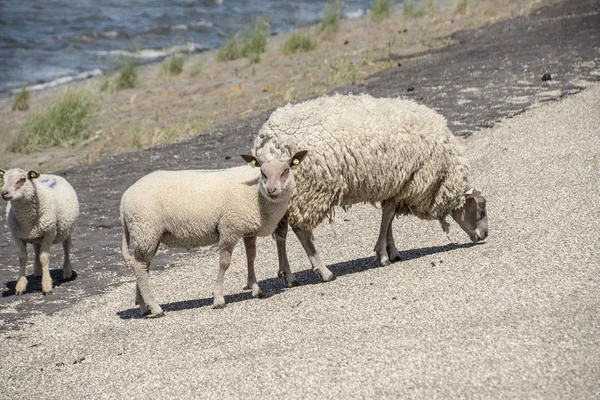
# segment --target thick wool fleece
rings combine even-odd
[[[218,243],[235,244],[240,238],[248,236],[268,236],[274,231],[287,209],[288,200],[293,190],[293,181],[289,183],[289,190],[283,191],[277,202],[268,201],[259,191],[259,183],[260,169],[243,166],[219,171],[192,170],[178,171],[157,171],[140,179],[124,193],[121,202],[121,218],[137,248],[147,254],[154,254],[155,247],[161,242],[171,247],[192,248]]]
[[[398,205],[397,214],[412,214],[424,219],[440,219],[465,203],[463,193],[467,186],[467,163],[447,126],[445,118],[433,110],[409,100],[389,98],[376,98],[363,94],[326,96],[277,109],[264,124],[255,139],[253,150],[257,157],[263,158],[288,156],[301,149],[309,150],[303,168],[298,169],[295,175],[296,187],[288,212],[290,225],[311,231],[328,215],[332,213],[334,206],[347,206],[361,202],[373,203],[394,198]]]
[[[7,207],[7,224],[14,237],[30,242],[39,240],[48,232],[55,229],[56,235],[53,242],[54,244],[62,242],[71,236],[74,225],[79,213],[79,205],[76,193],[70,184],[62,177],[49,174],[42,174],[36,179],[28,180],[20,190],[22,194],[21,198],[10,201]]]

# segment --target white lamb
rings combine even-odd
[[[52,295],[52,281],[49,271],[49,250],[51,245],[62,242],[64,251],[63,278],[69,281],[72,277],[72,267],[70,257],[71,237],[75,222],[79,213],[79,205],[76,193],[72,186],[62,177],[48,174],[41,174],[35,171],[27,172],[21,169],[12,169],[5,171],[0,169],[0,176],[4,182],[1,195],[4,200],[9,201],[7,209],[7,223],[13,237],[19,248],[20,270],[14,293],[20,295],[26,292],[27,282],[26,274],[27,254],[26,244],[31,243],[35,251],[34,268],[35,277],[42,278],[42,295]]]
[[[279,273],[288,287],[298,284],[290,270],[285,247],[288,221],[309,257],[313,270],[322,281],[329,281],[335,278],[321,259],[313,243],[313,229],[332,213],[335,206],[347,207],[358,202],[382,203],[382,219],[379,235],[375,247],[377,265],[386,265],[400,258],[392,234],[393,216],[411,214],[423,219],[439,219],[446,232],[449,226],[444,217],[451,215],[473,241],[483,240],[488,232],[485,199],[480,193],[469,188],[467,180],[468,167],[443,116],[428,108],[412,101],[394,98],[375,98],[365,94],[327,96],[276,109],[262,127],[254,142],[253,153],[258,157],[283,157],[301,148],[309,150],[306,167],[296,175],[296,191],[290,202],[288,213],[275,232],[279,257]]]
[[[288,204],[295,187],[293,168],[300,164],[307,152],[301,150],[285,161],[263,161],[250,155],[241,155],[246,161],[260,167],[261,169],[244,166],[218,171],[156,171],[140,179],[125,192],[121,201],[121,218],[123,225],[123,256],[132,265],[136,278],[136,301],[145,317],[162,317],[164,313],[151,292],[149,285],[149,266],[161,242],[171,247],[194,248],[218,243],[220,251],[220,268],[213,290],[215,309],[224,307],[223,285],[224,275],[230,264],[232,251],[240,238],[244,238],[248,267],[248,285],[252,290],[253,298],[262,295],[254,273],[255,245],[256,237],[271,235],[286,212]],[[133,244],[133,257],[130,252],[130,244]]]

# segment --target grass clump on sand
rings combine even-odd
[[[422,17],[435,10],[435,5],[433,1],[428,1],[420,7],[417,6],[414,1],[410,0],[405,0],[403,7],[403,17]]]
[[[295,32],[283,43],[281,50],[285,54],[290,54],[298,52],[306,52],[314,49],[316,45],[314,41],[309,34],[302,34]]]
[[[261,56],[266,50],[267,41],[267,37],[269,29],[269,25],[263,18],[258,18],[253,23],[246,27],[242,33],[237,33],[233,36],[217,51],[216,60],[221,61],[234,60],[240,58],[248,58],[251,63],[256,63],[260,62]]]
[[[23,85],[19,93],[16,94],[12,108],[12,111],[25,111],[29,109],[29,92],[26,87],[27,86]]]
[[[161,73],[167,75],[179,75],[183,70],[185,59],[183,56],[178,55],[174,55],[166,58],[163,62],[161,66]]]
[[[190,75],[191,77],[195,77],[201,74],[203,70],[203,63],[199,61],[198,61],[193,64],[192,65],[190,69]]]
[[[391,7],[390,0],[374,0],[370,13],[370,17],[373,22],[378,23],[390,17],[391,11]]]
[[[90,138],[93,132],[92,127],[94,99],[92,93],[85,89],[81,90],[67,89],[58,96],[53,105],[31,116],[23,122],[18,135],[12,145],[11,151],[29,153],[44,147],[57,146],[67,147],[79,144]]]
[[[117,77],[114,83],[114,89],[118,91],[121,90],[135,88],[137,84],[138,77],[137,66],[137,60],[133,58],[127,58],[122,60],[121,61],[121,66],[118,73]]]
[[[324,14],[319,26],[319,32],[324,35],[336,33],[339,29],[342,12],[342,5],[340,0],[336,0],[327,4],[325,9]]]
[[[459,0],[455,3],[454,10],[455,14],[466,14],[468,6],[468,0]]]

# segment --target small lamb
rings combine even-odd
[[[451,216],[475,243],[488,236],[486,198],[468,184],[468,166],[461,149],[448,128],[446,119],[435,111],[413,101],[396,98],[375,98],[367,94],[325,96],[276,109],[261,128],[254,141],[253,152],[257,157],[284,157],[298,149],[308,149],[307,166],[296,174],[296,191],[290,201],[288,212],[275,233],[279,257],[279,275],[284,278],[286,286],[295,286],[297,282],[291,272],[286,253],[286,236],[289,223],[307,253],[313,270],[323,282],[336,278],[322,260],[314,245],[313,231],[337,206],[347,208],[354,204],[363,202],[382,205],[382,214],[379,236],[375,245],[375,263],[382,267],[400,258],[393,236],[392,225],[394,216],[414,215],[422,219],[438,219],[447,233],[449,226],[446,217]]]
[[[0,169],[0,176],[4,182],[1,193],[2,199],[9,202],[7,209],[7,223],[13,237],[19,248],[20,267],[18,280],[15,289],[15,294],[20,295],[26,292],[27,283],[26,272],[26,265],[28,260],[26,245],[31,242],[35,251],[34,268],[35,277],[42,278],[42,295],[52,295],[52,281],[49,271],[49,250],[52,244],[62,243],[64,252],[63,278],[69,281],[72,277],[72,267],[70,257],[71,237],[75,222],[79,213],[79,205],[77,195],[72,186],[63,177],[47,174],[41,174],[34,170],[27,172],[21,169],[11,169],[6,171]]]
[[[285,161],[264,161],[250,155],[241,155],[247,162],[261,169],[244,166],[217,171],[186,170],[180,171],[156,171],[140,179],[125,192],[121,201],[121,218],[123,226],[123,239],[122,250],[124,258],[133,268],[137,283],[135,301],[145,316],[153,318],[165,315],[149,288],[149,266],[160,244],[181,248],[194,248],[218,243],[220,251],[220,267],[213,291],[215,308],[224,308],[223,284],[225,272],[229,266],[233,249],[240,238],[244,238],[248,267],[248,285],[252,291],[252,297],[256,298],[262,294],[254,273],[255,245],[256,237],[271,235],[286,212],[295,184],[292,170],[304,159],[308,151],[299,151]]]

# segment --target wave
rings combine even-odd
[[[88,79],[97,76],[103,75],[103,71],[99,69],[94,69],[94,70],[82,72],[75,75],[66,76],[58,78],[49,82],[28,86],[27,87],[27,91],[36,91],[51,88],[69,83],[74,81],[78,81]],[[12,89],[10,93],[15,94],[21,91],[20,87],[19,89]]]
[[[183,44],[161,49],[145,49],[137,51],[118,50],[98,51],[97,54],[105,56],[118,57],[129,57],[144,60],[152,60],[166,57],[173,54],[182,53],[192,53],[204,51],[208,49],[207,47],[194,43]]]

